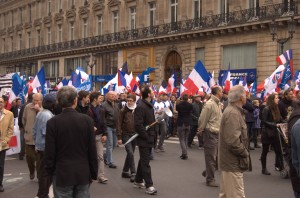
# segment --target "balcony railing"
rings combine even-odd
[[[103,46],[120,42],[133,41],[141,39],[149,39],[161,36],[168,36],[180,33],[187,33],[202,30],[207,30],[220,27],[229,27],[233,25],[244,24],[254,21],[260,21],[273,19],[282,17],[298,15],[297,2],[293,2],[288,5],[282,4],[277,4],[238,11],[215,15],[207,16],[199,18],[165,24],[137,29],[108,34],[86,38],[45,45],[33,48],[16,51],[0,54],[0,61],[3,61],[30,56],[56,52],[62,52],[68,50],[73,50],[88,47],[99,46]]]

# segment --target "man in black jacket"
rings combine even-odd
[[[193,109],[191,115],[191,121],[190,132],[189,134],[187,143],[188,147],[191,147],[194,138],[197,133],[198,125],[198,120],[202,110],[203,105],[201,100],[201,96],[199,95],[195,95],[194,97],[194,101],[192,104]],[[203,148],[203,137],[202,135],[198,135],[199,148]]]
[[[137,171],[134,184],[138,187],[142,188],[146,187],[146,194],[156,194],[157,190],[153,187],[153,183],[151,174],[150,159],[151,150],[154,146],[155,134],[155,127],[153,126],[144,128],[148,126],[154,122],[155,122],[154,110],[151,101],[154,95],[148,84],[141,89],[142,100],[139,103],[134,112],[135,130],[139,135],[137,138],[137,144],[139,147],[140,159],[138,163]],[[146,183],[144,185],[143,179]]]
[[[47,172],[53,177],[53,181],[54,197],[66,197],[71,194],[74,197],[89,197],[89,187],[92,180],[97,180],[97,172],[98,168],[96,147],[95,143],[94,124],[91,118],[85,114],[79,113],[75,110],[77,103],[77,93],[75,89],[71,87],[67,86],[60,88],[57,94],[57,100],[63,109],[62,113],[52,118],[47,122],[46,131],[45,163]]]
[[[190,131],[191,118],[192,118],[193,105],[188,102],[188,96],[189,95],[185,94],[181,97],[183,101],[177,105],[178,116],[177,123],[178,135],[182,151],[182,155],[179,157],[184,160],[185,160],[188,158],[187,151],[187,143]]]
[[[293,111],[293,101],[294,97],[293,90],[289,88],[290,89],[285,90],[284,92],[283,99],[279,102],[278,106],[279,106],[280,113],[284,121],[289,119],[289,117]]]

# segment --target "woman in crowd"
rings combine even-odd
[[[261,158],[262,170],[262,174],[266,175],[270,175],[271,173],[267,170],[266,165],[266,163],[267,155],[271,144],[273,146],[276,156],[275,169],[278,170],[282,170],[283,168],[283,162],[280,145],[278,133],[277,129],[282,121],[282,117],[281,117],[278,105],[279,101],[279,99],[278,94],[271,94],[267,99],[267,104],[262,113],[262,120],[261,120],[264,126],[264,131],[263,129],[261,138],[262,144],[262,151]]]
[[[134,128],[134,114],[133,114],[136,107],[136,96],[133,94],[128,94],[126,99],[126,103],[125,107],[122,108],[119,115],[119,120],[117,128],[118,139],[118,143],[121,144],[121,139],[124,145],[135,133]],[[134,182],[136,171],[134,159],[134,153],[136,145],[136,140],[133,140],[125,146],[125,147],[127,154],[123,168],[122,177],[125,178],[130,178],[130,182]]]

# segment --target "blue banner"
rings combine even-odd
[[[295,80],[300,79],[300,70],[295,70],[294,75],[294,81],[297,81]]]
[[[240,77],[242,77],[246,76],[247,83],[251,82],[251,83],[255,81],[256,79],[256,69],[233,69],[235,70],[230,70],[231,75],[231,79],[235,80],[236,79],[240,79]],[[218,79],[219,83],[222,78],[225,72],[229,71],[227,70],[220,70]]]
[[[93,82],[108,82],[116,76],[114,75],[97,75],[93,76]]]

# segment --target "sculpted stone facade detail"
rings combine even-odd
[[[109,8],[110,7],[118,6],[122,3],[118,0],[110,0],[108,4]]]

